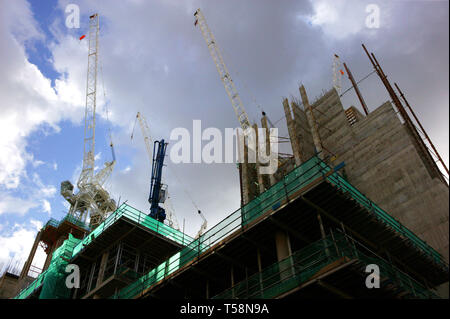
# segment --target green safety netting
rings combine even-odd
[[[19,293],[14,299],[25,299],[37,289],[42,286],[41,293],[40,291],[39,299],[66,299],[70,297],[70,289],[66,287],[65,279],[68,274],[66,271],[66,267],[69,263],[74,247],[81,241],[69,234],[69,238],[63,242],[63,243],[59,248],[54,251],[48,269],[40,274],[30,285]]]
[[[65,221],[67,221],[84,229],[88,230],[90,229],[88,225],[83,222],[78,220],[71,215],[69,214],[68,214],[60,221],[56,220],[52,218],[45,224],[43,228],[44,230],[48,227],[51,226],[55,228],[58,228],[60,224],[61,224]]]
[[[381,220],[406,237],[417,247],[426,253],[442,266],[448,267],[441,255],[367,198],[318,157],[314,156],[287,174],[282,179],[242,208],[237,210],[220,222],[197,239],[193,241],[183,249],[133,283],[122,289],[114,298],[132,298],[150,287],[174,272],[235,231],[249,223],[269,210],[278,208],[283,200],[287,200],[288,196],[298,191],[320,177],[325,177],[325,174],[330,173],[326,178],[331,184],[346,192],[374,214]]]
[[[97,227],[76,246],[73,253],[73,257],[81,251],[103,232],[121,218],[127,218],[136,223],[152,230],[163,236],[176,242],[184,246],[192,242],[194,239],[186,234],[162,223],[129,205],[124,203],[102,223]]]
[[[333,239],[330,235],[325,238],[313,243],[294,253],[289,257],[266,268],[213,297],[213,299],[234,299],[232,298],[245,299],[264,298],[268,299],[276,297],[308,281],[320,270],[324,267],[341,258],[346,257],[359,260],[363,265],[374,264],[379,265],[381,284],[382,287],[390,283],[395,283],[399,289],[406,292],[408,297],[425,299],[432,298],[439,298],[435,294],[428,290],[422,285],[381,258],[377,257],[369,257],[356,248],[353,241],[349,240],[341,234],[336,234]]]
[[[76,255],[94,239],[110,226],[122,217],[126,217],[133,221],[158,233],[180,244],[185,245],[194,241],[193,238],[154,219],[134,208],[126,204],[122,204],[121,206],[83,240],[79,240],[74,238],[70,235],[71,240],[66,240],[63,245],[54,251],[51,263],[48,269],[42,273],[27,287],[20,292],[15,298],[20,299],[26,298],[38,288],[42,286],[42,290],[40,298],[52,298],[56,297],[61,298],[68,292],[64,289],[65,285],[64,280],[59,271],[68,264],[64,261],[63,263],[61,256],[68,260],[72,259]],[[44,227],[44,229],[49,225],[57,228],[64,220],[68,220],[74,223],[76,220],[71,221],[72,216],[68,215],[61,221],[50,219]],[[85,224],[77,222],[81,226]],[[61,281],[62,285],[58,285]]]

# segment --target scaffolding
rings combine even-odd
[[[435,263],[443,272],[448,274],[448,265],[440,254],[396,220],[375,204],[339,175],[338,170],[341,166],[332,168],[315,155],[312,158],[299,166],[289,173],[280,181],[254,199],[248,204],[237,210],[197,239],[156,267],[133,283],[119,291],[113,298],[135,298],[142,296],[165,279],[175,276],[177,272],[187,268],[211,252],[218,246],[223,245],[226,240],[231,240],[240,235],[242,231],[258,223],[262,218],[286,205],[295,198],[301,196],[324,181],[331,186],[334,192],[338,191],[343,194],[359,207],[359,215],[367,214],[368,223],[375,223],[384,227],[378,231],[390,240],[399,241],[399,250],[412,251],[427,259],[419,264],[430,262]],[[388,237],[394,233],[395,237]]]

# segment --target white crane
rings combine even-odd
[[[79,190],[77,194],[73,194],[74,186],[68,181],[61,182],[61,194],[70,204],[69,214],[78,220],[85,222],[88,214],[90,218],[90,224],[91,230],[100,224],[106,217],[108,213],[113,211],[117,208],[114,200],[110,198],[109,193],[104,189],[102,185],[110,175],[116,163],[112,141],[110,141],[110,146],[112,151],[113,161],[105,163],[105,167],[94,175],[95,159],[95,123],[96,99],[98,52],[99,22],[99,14],[94,14],[89,17],[88,60],[86,91],[85,126],[84,131],[84,142],[83,165],[77,184]]]
[[[203,222],[200,229],[197,234],[195,238],[196,239],[197,239],[203,234],[207,227],[207,221],[205,217],[203,215],[200,210],[198,210],[198,214],[199,214],[203,221]]]
[[[205,18],[201,10],[199,8],[194,15],[196,18],[195,25],[200,27],[203,36],[206,42],[211,55],[213,59],[228,96],[231,102],[241,127],[245,134],[251,129],[251,125],[241,100],[225,64],[214,37],[206,22]]]

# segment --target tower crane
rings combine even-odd
[[[200,210],[198,210],[198,214],[199,214],[203,221],[203,222],[200,229],[197,234],[195,238],[196,238],[196,239],[200,237],[206,229],[207,227],[207,222],[206,218],[205,218]]]
[[[95,147],[95,123],[96,101],[97,74],[98,54],[99,19],[98,13],[89,16],[88,60],[86,94],[85,120],[84,135],[84,146],[82,170],[77,183],[79,193],[73,194],[74,187],[69,180],[61,182],[61,194],[70,204],[69,214],[79,221],[86,222],[88,214],[90,218],[90,226],[91,230],[100,224],[106,217],[108,213],[114,211],[116,208],[115,200],[111,199],[108,192],[103,188],[103,184],[113,171],[116,161],[112,139],[110,143],[113,161],[105,163],[105,167],[94,175],[95,159],[94,153]]]
[[[196,19],[194,25],[199,26],[215,64],[226,91],[244,134],[248,132],[248,129],[251,129],[251,125],[239,95],[232,79],[225,64],[215,39],[207,24],[204,16],[201,10],[198,8],[194,15]],[[248,133],[247,136],[251,137]]]

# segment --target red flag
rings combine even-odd
[[[195,20],[194,26],[196,26],[198,22],[198,20]]]
[[[342,69],[340,71],[341,75],[344,75],[344,73]]]
[[[85,38],[86,35],[82,35],[79,39],[80,41],[84,38]]]

